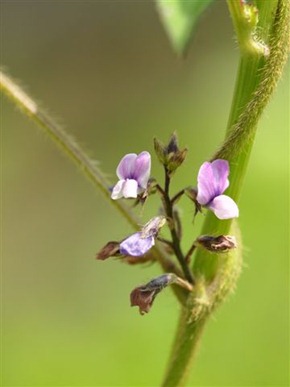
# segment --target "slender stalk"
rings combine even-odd
[[[172,247],[187,280],[188,281],[193,284],[194,282],[194,278],[190,269],[186,262],[185,258],[181,249],[180,242],[177,231],[175,226],[175,222],[172,202],[170,198],[169,192],[170,184],[170,178],[167,170],[165,166],[165,181],[163,193],[163,197],[164,209],[167,216],[171,222],[169,225],[169,229],[171,234],[172,242]]]
[[[260,21],[258,25],[261,36],[269,47],[267,58],[260,52],[248,48],[248,43],[244,42],[241,45],[241,39],[246,39],[242,32],[243,26],[240,21],[240,15],[237,9],[241,2],[237,0],[228,0],[229,7],[241,48],[241,57],[226,138],[224,142],[212,159],[221,158],[227,159],[231,166],[231,184],[227,194],[238,201],[257,127],[257,123],[277,84],[288,56],[289,44],[290,0],[259,0],[258,4]],[[196,279],[196,289],[201,282],[205,304],[199,310],[195,304],[197,297],[194,293],[189,296],[186,308],[182,310],[180,321],[173,346],[168,368],[162,386],[181,386],[185,383],[187,372],[190,366],[205,324],[215,308],[235,286],[241,267],[241,250],[230,252],[223,260],[216,254],[211,254],[202,249],[197,249],[192,269]],[[210,235],[228,234],[235,224],[230,220],[224,221],[218,220],[212,213],[208,213],[201,234]],[[234,235],[239,234],[236,228]]]
[[[176,275],[175,282],[176,284],[182,287],[190,292],[194,291],[193,290],[193,285],[187,281],[177,276]]]
[[[163,387],[168,387],[183,386],[190,371],[190,366],[196,352],[191,349],[193,348],[197,348],[208,316],[203,316],[202,320],[192,321],[191,316],[190,308],[182,308],[177,328],[175,340],[171,354],[170,359],[165,377],[161,385]]]
[[[173,209],[173,214],[175,226],[177,236],[180,242],[182,238],[182,223],[177,209]]]
[[[185,257],[186,262],[189,263],[192,255],[195,250],[196,250],[197,246],[195,240],[192,245],[188,251]]]
[[[176,203],[175,202],[179,200],[180,199],[183,194],[184,196],[185,190],[183,189],[180,191],[172,197],[171,201],[172,205]]]
[[[228,263],[222,267],[214,280],[210,285],[205,282],[203,278],[196,278],[196,282],[192,292],[188,296],[186,306],[181,309],[180,319],[170,357],[169,363],[162,386],[167,387],[183,386],[185,383],[194,358],[196,354],[203,330],[207,322],[215,309],[228,293],[228,288],[232,289],[240,273],[242,260],[241,251],[235,248],[232,254],[222,254],[221,261],[225,261]],[[240,235],[235,224],[233,232],[240,241]]]
[[[157,237],[156,239],[165,244],[170,248],[172,249],[173,247],[172,242],[164,238],[157,236]]]

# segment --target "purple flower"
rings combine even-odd
[[[150,176],[151,164],[151,156],[147,151],[143,151],[138,155],[133,153],[125,155],[120,162],[117,168],[116,173],[119,179],[118,183],[114,187],[112,191],[111,198],[114,200],[124,197],[125,198],[136,198],[138,194],[145,190]]]
[[[124,240],[120,244],[120,252],[122,255],[137,256],[141,256],[145,254],[155,243],[155,238],[158,234],[161,227],[163,227],[166,222],[166,218],[163,216],[158,216],[153,218],[147,223],[143,226],[140,232],[135,233]]]
[[[227,160],[218,159],[211,162],[204,162],[200,168],[198,175],[198,187],[197,202],[213,211],[216,216],[220,219],[227,219],[234,218],[239,216],[239,210],[236,203],[228,196],[222,193],[228,188],[229,184],[228,176],[229,174],[229,165]]]
[[[122,255],[137,256],[141,256],[145,254],[155,243],[154,236],[152,235],[145,237],[144,236],[142,232],[137,232],[126,239],[122,242],[120,244],[120,252]]]

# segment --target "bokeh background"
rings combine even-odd
[[[150,314],[141,318],[137,309],[129,307],[129,293],[134,287],[161,273],[158,266],[132,267],[113,260],[97,262],[94,254],[109,240],[122,238],[132,230],[73,165],[38,128],[7,101],[3,99],[1,116],[3,163],[3,234],[2,382],[5,386],[157,386],[161,381],[176,325],[179,307],[170,290],[163,292],[156,301]],[[209,8],[200,21],[186,60],[178,60],[173,53],[152,1],[44,1],[1,1],[2,65],[31,92],[42,105],[78,139],[115,182],[115,167],[125,152],[153,151],[152,138],[156,136],[165,141],[174,130],[178,131],[181,144],[191,148],[186,163],[175,179],[176,188],[195,183],[199,165],[211,155],[223,138],[232,97],[238,60],[238,51],[225,2],[217,1]],[[289,298],[288,244],[289,232],[288,216],[289,94],[289,79],[286,73],[260,124],[240,204],[240,220],[245,247],[245,266],[236,291],[208,324],[190,380],[189,386],[288,386],[289,346],[288,326]],[[190,226],[193,209],[184,199],[181,203],[183,221],[187,224],[184,241],[185,248],[199,231]],[[154,199],[145,207],[144,222],[156,211],[158,204]],[[153,155],[153,176],[161,177],[161,169]]]

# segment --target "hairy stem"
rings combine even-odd
[[[231,167],[230,186],[226,193],[238,202],[259,119],[277,84],[288,56],[289,46],[290,4],[288,0],[258,0],[259,20],[258,27],[264,42],[269,46],[266,58],[260,50],[247,49],[249,43],[240,41],[253,36],[251,34],[243,35],[239,12],[237,8],[242,2],[235,0],[228,0],[229,8],[236,29],[241,50],[241,57],[226,138],[220,149],[216,152],[212,159],[223,158],[228,160]],[[187,371],[190,366],[205,324],[215,308],[234,288],[241,269],[241,250],[237,249],[227,255],[226,259],[220,259],[219,254],[212,254],[202,249],[197,249],[195,259],[193,263],[193,270],[196,280],[196,290],[188,298],[187,309],[183,310],[164,381],[162,386],[181,386],[185,383]],[[232,231],[237,236],[238,230],[233,230],[233,224],[232,220],[221,221],[209,212],[206,217],[202,231],[203,235],[218,235],[227,234]]]
[[[207,322],[214,311],[217,307],[224,299],[228,293],[234,289],[238,277],[239,277],[242,265],[242,258],[241,249],[234,249],[233,251],[219,255],[219,271],[214,280],[209,284],[202,276],[196,277],[196,281],[193,290],[188,296],[186,304],[182,309],[178,327],[172,349],[169,362],[162,385],[162,386],[167,387],[183,386],[185,383],[192,365],[192,362],[197,352],[202,333]],[[235,222],[232,226],[232,232],[236,237],[239,244],[241,244],[241,238],[237,224]]]
[[[184,384],[190,370],[190,365],[195,353],[192,349],[198,346],[204,326],[207,320],[205,315],[202,320],[192,321],[191,316],[191,312],[189,308],[181,308],[180,316],[173,348],[165,377],[162,383],[162,387],[172,387],[179,386]]]
[[[270,52],[267,58],[255,55],[250,56],[246,54],[241,57],[238,74],[234,98],[228,126],[226,140],[211,159],[223,158],[228,160],[231,168],[230,183],[227,194],[232,197],[235,201],[239,200],[240,195],[251,151],[254,141],[258,122],[262,114],[274,91],[288,57],[289,49],[289,33],[290,3],[286,0],[278,0],[275,12],[270,29],[268,26],[269,36],[267,40]],[[209,280],[213,277],[217,268],[215,256],[199,250],[194,261],[194,271],[201,270]],[[203,229],[202,234],[209,235],[215,232],[221,234],[228,234],[231,226],[232,220],[222,221],[218,220],[211,212],[206,217]],[[260,13],[261,25],[264,17],[268,21],[268,12],[273,9],[273,1],[268,1],[261,4]],[[242,85],[247,85],[245,89]]]

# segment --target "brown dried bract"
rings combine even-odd
[[[120,243],[115,241],[110,241],[97,253],[96,258],[96,259],[101,260],[106,260],[107,258],[120,255],[119,251],[119,247]]]

